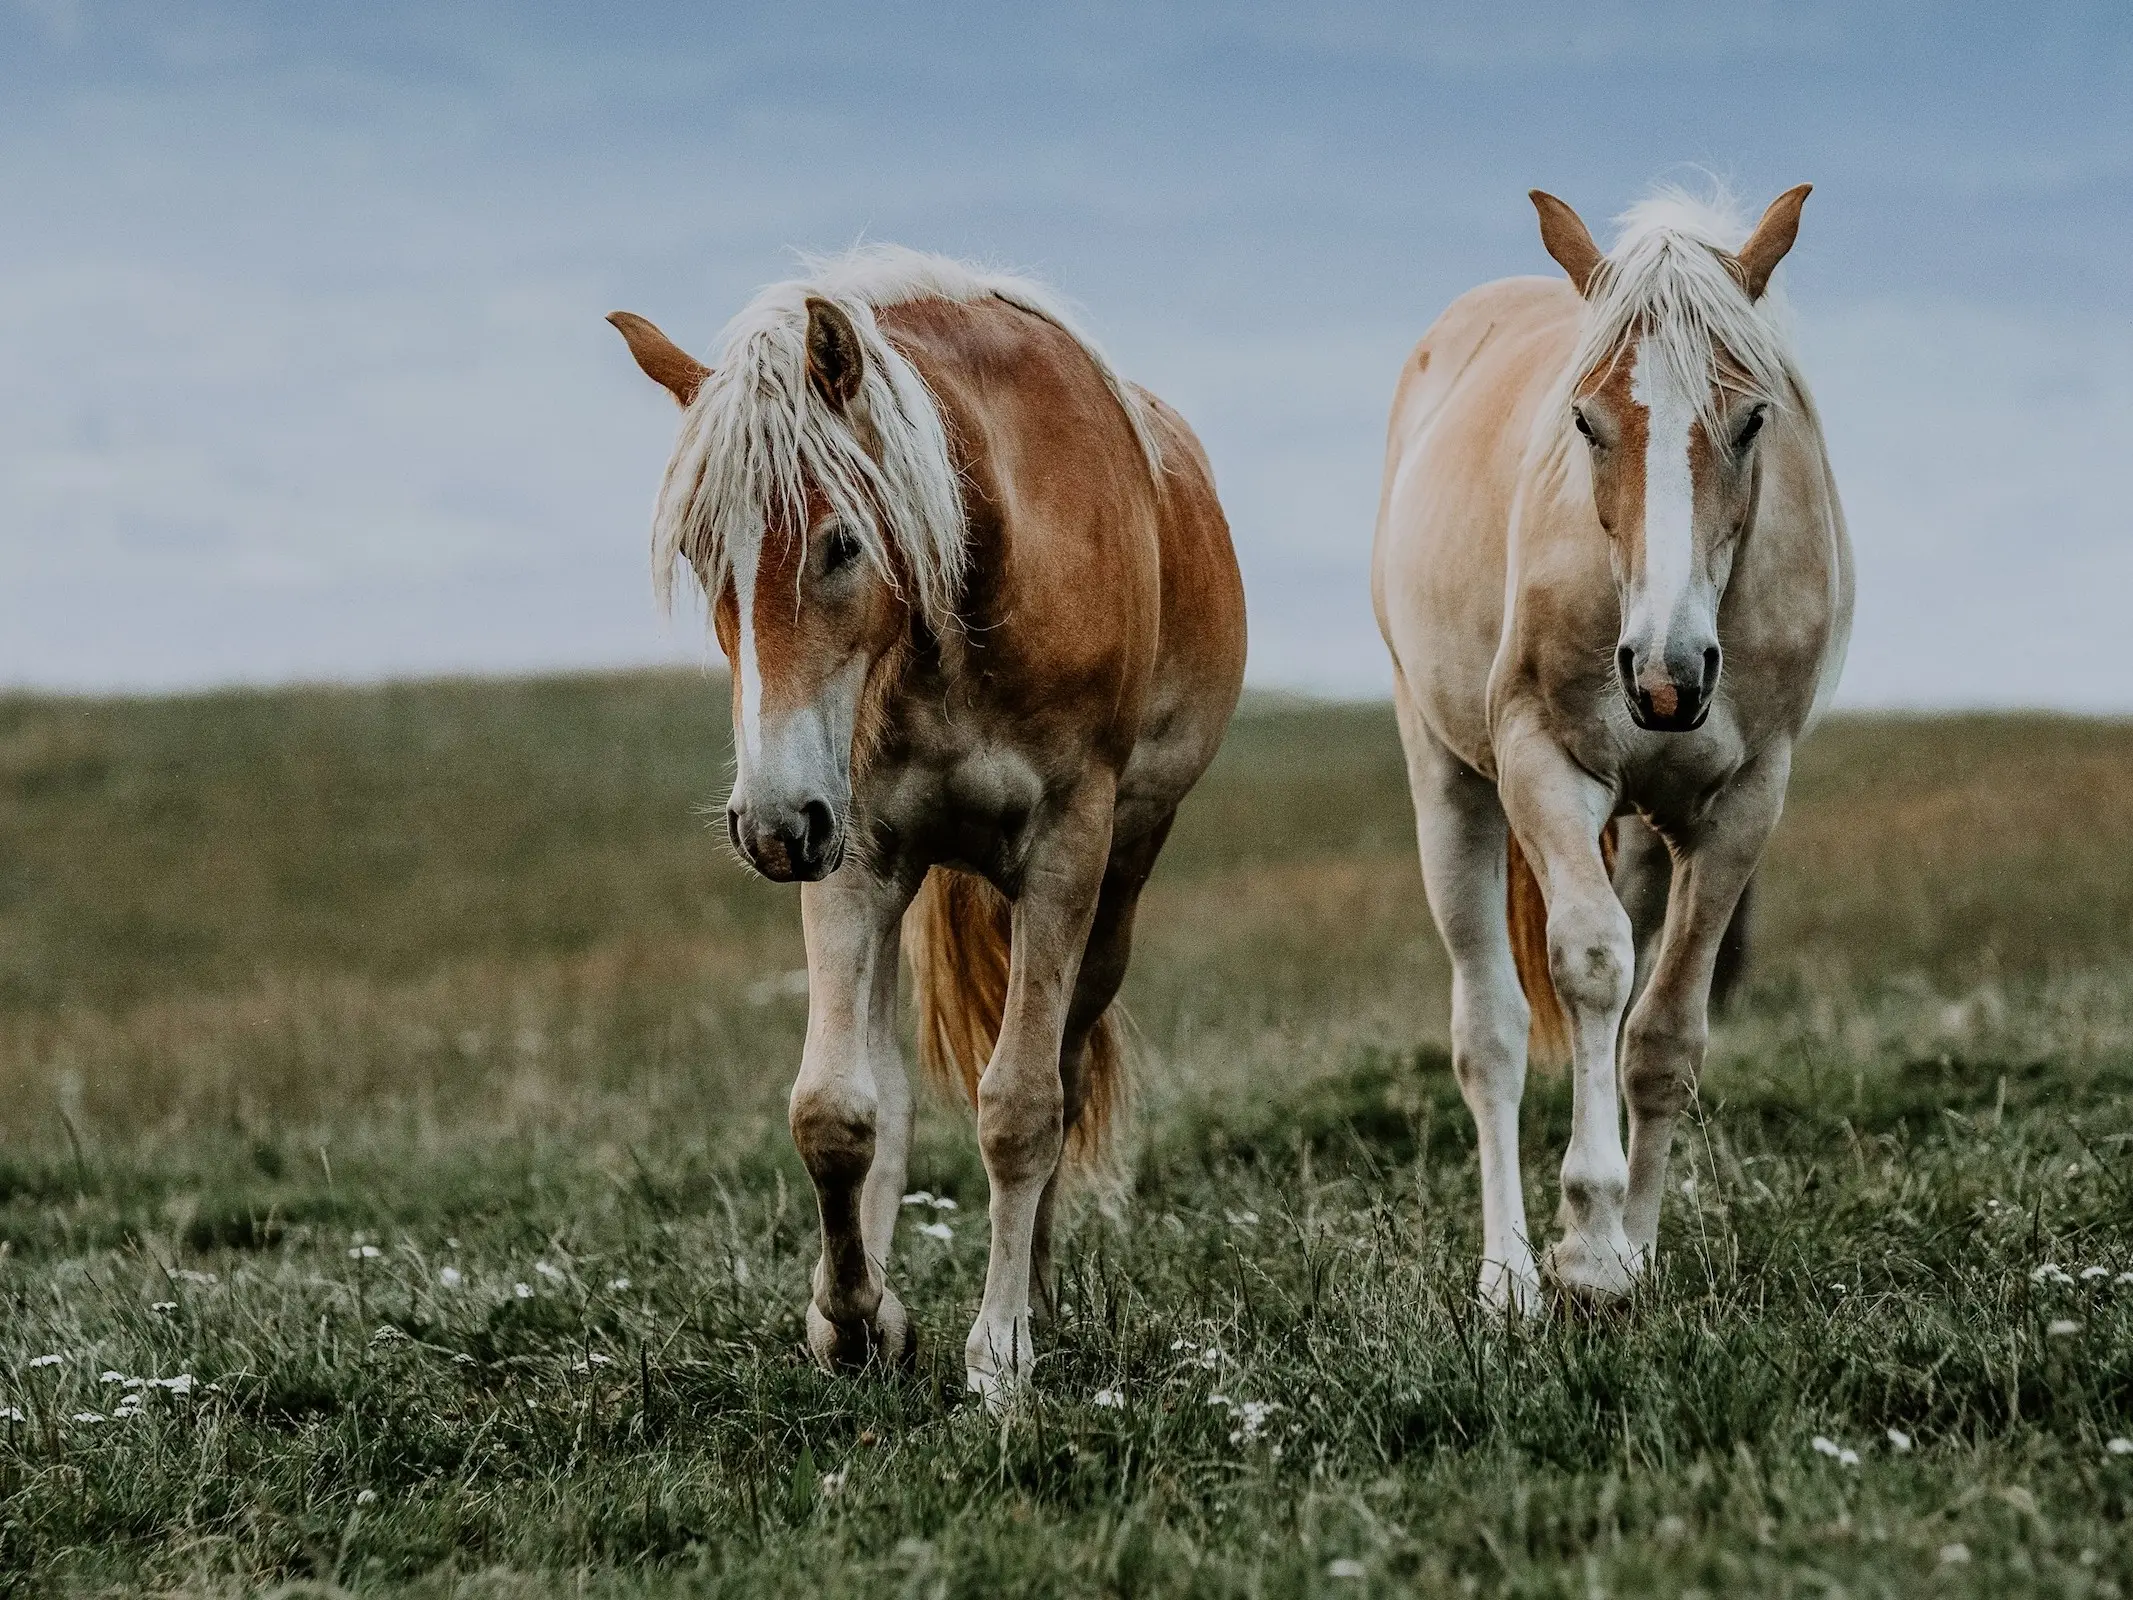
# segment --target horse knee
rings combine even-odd
[[[1648,1019],[1633,1019],[1624,1037],[1623,1091],[1634,1116],[1661,1117],[1675,1115],[1686,1105],[1700,1074],[1707,1036],[1703,1029]]]
[[[878,1108],[871,1096],[861,1096],[835,1085],[796,1088],[789,1106],[789,1121],[796,1149],[819,1187],[855,1186],[863,1182],[871,1167],[875,1150]]]
[[[1064,1140],[1065,1091],[1057,1073],[1027,1074],[1001,1082],[990,1070],[979,1085],[977,1111],[979,1144],[988,1174],[995,1180],[1011,1183],[1048,1175],[1056,1168]]]
[[[1618,1014],[1627,1001],[1636,970],[1633,939],[1628,917],[1610,895],[1608,905],[1595,911],[1576,906],[1551,919],[1549,934],[1550,973],[1558,995],[1574,1012]]]

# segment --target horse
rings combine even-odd
[[[1854,588],[1849,538],[1818,420],[1771,279],[1795,240],[1808,185],[1781,194],[1750,231],[1727,202],[1663,189],[1630,209],[1606,255],[1569,204],[1533,190],[1543,246],[1569,279],[1514,277],[1472,289],[1444,311],[1404,363],[1391,414],[1371,577],[1375,610],[1390,653],[1427,898],[1452,964],[1453,1067],[1477,1128],[1484,1232],[1479,1296],[1510,1315],[1539,1308],[1544,1280],[1571,1304],[1610,1305],[1629,1295],[1653,1263],[1671,1141],[1704,1064],[1712,974],[1738,903],[1779,816],[1795,747],[1833,693],[1849,637]],[[1558,1237],[1536,1263],[1519,1173],[1518,1116],[1530,1055],[1569,1057],[1574,1127],[1562,1168]],[[1661,933],[1640,988],[1633,925],[1610,880],[1617,815],[1649,825],[1669,863]],[[1628,1101],[1629,1149],[1622,1148],[1620,1098]]]
[[[653,571],[663,599],[685,566],[708,604],[730,676],[737,771],[725,812],[731,845],[762,878],[798,882],[808,968],[808,1026],[788,1120],[818,1200],[821,1242],[806,1313],[808,1348],[826,1369],[911,1362],[914,1331],[886,1276],[906,1177],[912,1101],[897,1032],[899,956],[911,956],[921,1058],[972,1103],[989,1192],[990,1249],[981,1304],[964,1348],[966,1384],[996,1405],[1032,1377],[1032,1318],[1048,1308],[1053,1217],[1064,1167],[1100,1153],[1124,1092],[1118,1008],[1139,899],[1182,801],[1213,758],[1240,695],[1245,649],[1244,595],[1227,524],[1201,444],[1177,412],[1120,376],[1055,295],[1033,281],[891,246],[807,261],[805,277],[767,287],[728,324],[710,364],[691,358],[642,317],[612,315],[641,368],[684,408],[654,513]]]

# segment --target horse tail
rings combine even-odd
[[[918,1048],[923,1067],[946,1090],[976,1108],[979,1082],[995,1048],[1005,1007],[1010,971],[1012,916],[1010,902],[982,878],[957,870],[937,867],[930,872],[904,923],[904,938],[914,974]],[[1085,1061],[1083,1109],[1068,1137],[1067,1156],[1078,1165],[1098,1159],[1123,1104],[1126,1079],[1124,1030],[1119,1008],[1114,1003],[1091,1030]]]
[[[1520,984],[1530,1007],[1528,1063],[1553,1070],[1567,1065],[1571,1057],[1570,1020],[1555,987],[1550,969],[1546,903],[1536,875],[1513,834],[1507,832],[1508,871],[1507,913],[1512,951]],[[1604,826],[1599,837],[1604,866],[1611,876],[1616,856],[1615,830],[1611,824]]]

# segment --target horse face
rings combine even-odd
[[[1689,731],[1703,725],[1724,665],[1716,621],[1740,535],[1755,502],[1757,446],[1767,407],[1717,391],[1714,410],[1725,422],[1717,439],[1701,419],[1701,396],[1674,392],[1659,361],[1645,362],[1641,342],[1579,387],[1572,416],[1588,450],[1596,513],[1608,533],[1622,619],[1615,660],[1622,691],[1638,726],[1657,731]]]
[[[734,551],[730,575],[713,610],[716,632],[732,666],[737,775],[726,810],[732,844],[758,872],[774,881],[814,881],[837,869],[845,855],[855,742],[874,666],[902,636],[902,605],[885,575],[866,558],[859,539],[816,500],[805,537],[772,531],[754,551]]]

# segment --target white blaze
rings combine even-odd
[[[1690,433],[1697,413],[1692,398],[1669,380],[1663,363],[1646,358],[1648,346],[1640,342],[1637,363],[1632,373],[1631,398],[1647,409],[1648,425],[1645,460],[1644,587],[1640,605],[1633,611],[1632,626],[1640,624],[1646,646],[1663,650],[1693,572],[1694,536],[1694,490],[1690,459]]]
[[[758,664],[753,613],[753,596],[760,549],[743,541],[735,541],[732,557],[732,570],[738,605],[738,669],[741,689],[740,728],[743,760],[751,764],[760,760],[762,683]]]

